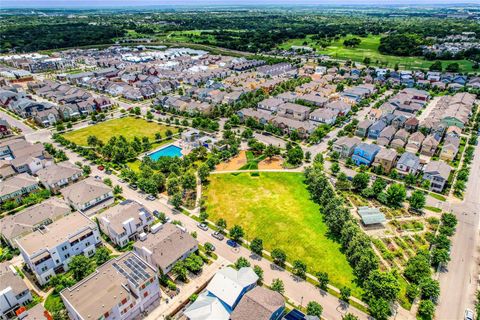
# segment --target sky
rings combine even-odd
[[[413,4],[417,5],[446,4],[473,3],[480,4],[480,0],[264,0],[260,1],[256,0],[127,0],[34,0],[0,0],[0,8],[19,8],[23,7],[36,8],[76,8],[121,7],[133,6],[138,8],[144,6],[185,6],[220,5],[224,6],[233,5],[290,5],[294,4],[299,5],[363,5],[376,4],[393,5],[397,4],[402,5]]]

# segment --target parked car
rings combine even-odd
[[[112,171],[111,170],[107,170],[104,172],[108,175],[111,175],[112,173]]]
[[[468,320],[474,320],[474,314],[472,310],[468,309],[466,309],[465,312],[465,318],[463,319]]]
[[[122,179],[117,180],[121,183],[124,183],[126,181]]]
[[[138,188],[137,185],[133,184],[130,184],[129,187],[130,189],[135,190]]]
[[[99,165],[97,168],[98,170],[102,171],[106,168],[102,165]]]
[[[147,196],[146,199],[152,201],[153,201],[157,198],[153,195],[151,194]]]
[[[204,231],[208,231],[208,226],[204,223],[200,223],[196,226],[199,226],[197,227]]]
[[[217,231],[211,234],[211,235],[218,240],[222,241],[224,239],[224,235],[221,233]]]
[[[228,241],[227,239],[227,244],[230,246],[234,248],[236,248],[240,245],[238,243],[230,239]]]
[[[101,177],[97,175],[94,177],[96,180],[101,180]]]
[[[160,213],[158,210],[153,210],[153,215],[157,217],[161,214]]]

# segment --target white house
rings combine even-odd
[[[15,312],[19,307],[23,306],[32,300],[32,296],[27,286],[20,276],[18,275],[13,266],[8,263],[0,263],[0,319],[10,319],[16,316]]]

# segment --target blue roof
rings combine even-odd
[[[377,152],[381,149],[378,145],[365,143],[362,143],[355,147],[371,154]]]

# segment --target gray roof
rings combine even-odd
[[[125,200],[119,204],[110,208],[98,215],[99,220],[104,218],[110,222],[110,225],[116,233],[121,234],[124,230],[123,224],[126,220],[133,219],[136,225],[141,223],[140,216],[140,212],[144,212],[148,216],[153,217],[151,213],[144,206],[137,202],[132,200]]]
[[[256,287],[245,294],[240,301],[234,310],[231,315],[231,320],[248,320],[252,319],[259,320],[267,320],[271,319],[272,314],[280,308],[285,306],[285,302],[283,296],[279,293],[263,287]]]
[[[25,283],[20,276],[16,275],[12,270],[10,264],[6,262],[0,264],[0,292],[9,287],[10,287],[15,294],[17,295],[29,289],[28,288]]]
[[[44,182],[50,185],[64,179],[67,179],[77,174],[78,175],[82,174],[82,170],[67,161],[57,164],[56,166],[55,164],[48,167],[42,169],[37,172],[37,175],[40,181]]]
[[[362,220],[363,224],[367,225],[376,224],[382,223],[386,221],[385,215],[377,208],[363,207],[359,207],[358,209],[358,213],[360,216]]]
[[[403,153],[398,161],[398,165],[402,165],[400,164],[413,168],[418,168],[418,167],[420,164],[420,160],[415,154],[408,152],[404,152],[406,153]]]
[[[442,161],[431,161],[426,165],[424,169],[424,173],[432,175],[438,175],[442,177],[443,179],[448,180],[450,173],[452,169],[449,165]]]
[[[72,185],[66,187],[61,190],[61,192],[65,199],[68,199],[72,202],[76,204],[82,204],[102,196],[107,193],[112,192],[112,188],[109,187],[102,182],[96,180],[90,177],[84,180],[78,182]]]
[[[179,259],[186,252],[198,246],[198,242],[189,233],[184,231],[172,224],[166,223],[155,233],[147,235],[149,236],[143,241],[137,241],[134,245],[134,249],[139,252],[146,249],[152,252],[152,261],[163,270],[167,269],[170,265]]]
[[[25,173],[23,173],[9,178],[5,180],[0,183],[0,196],[5,196],[12,193],[27,187],[34,185],[38,185],[38,183],[36,179],[35,179],[31,176]]]

